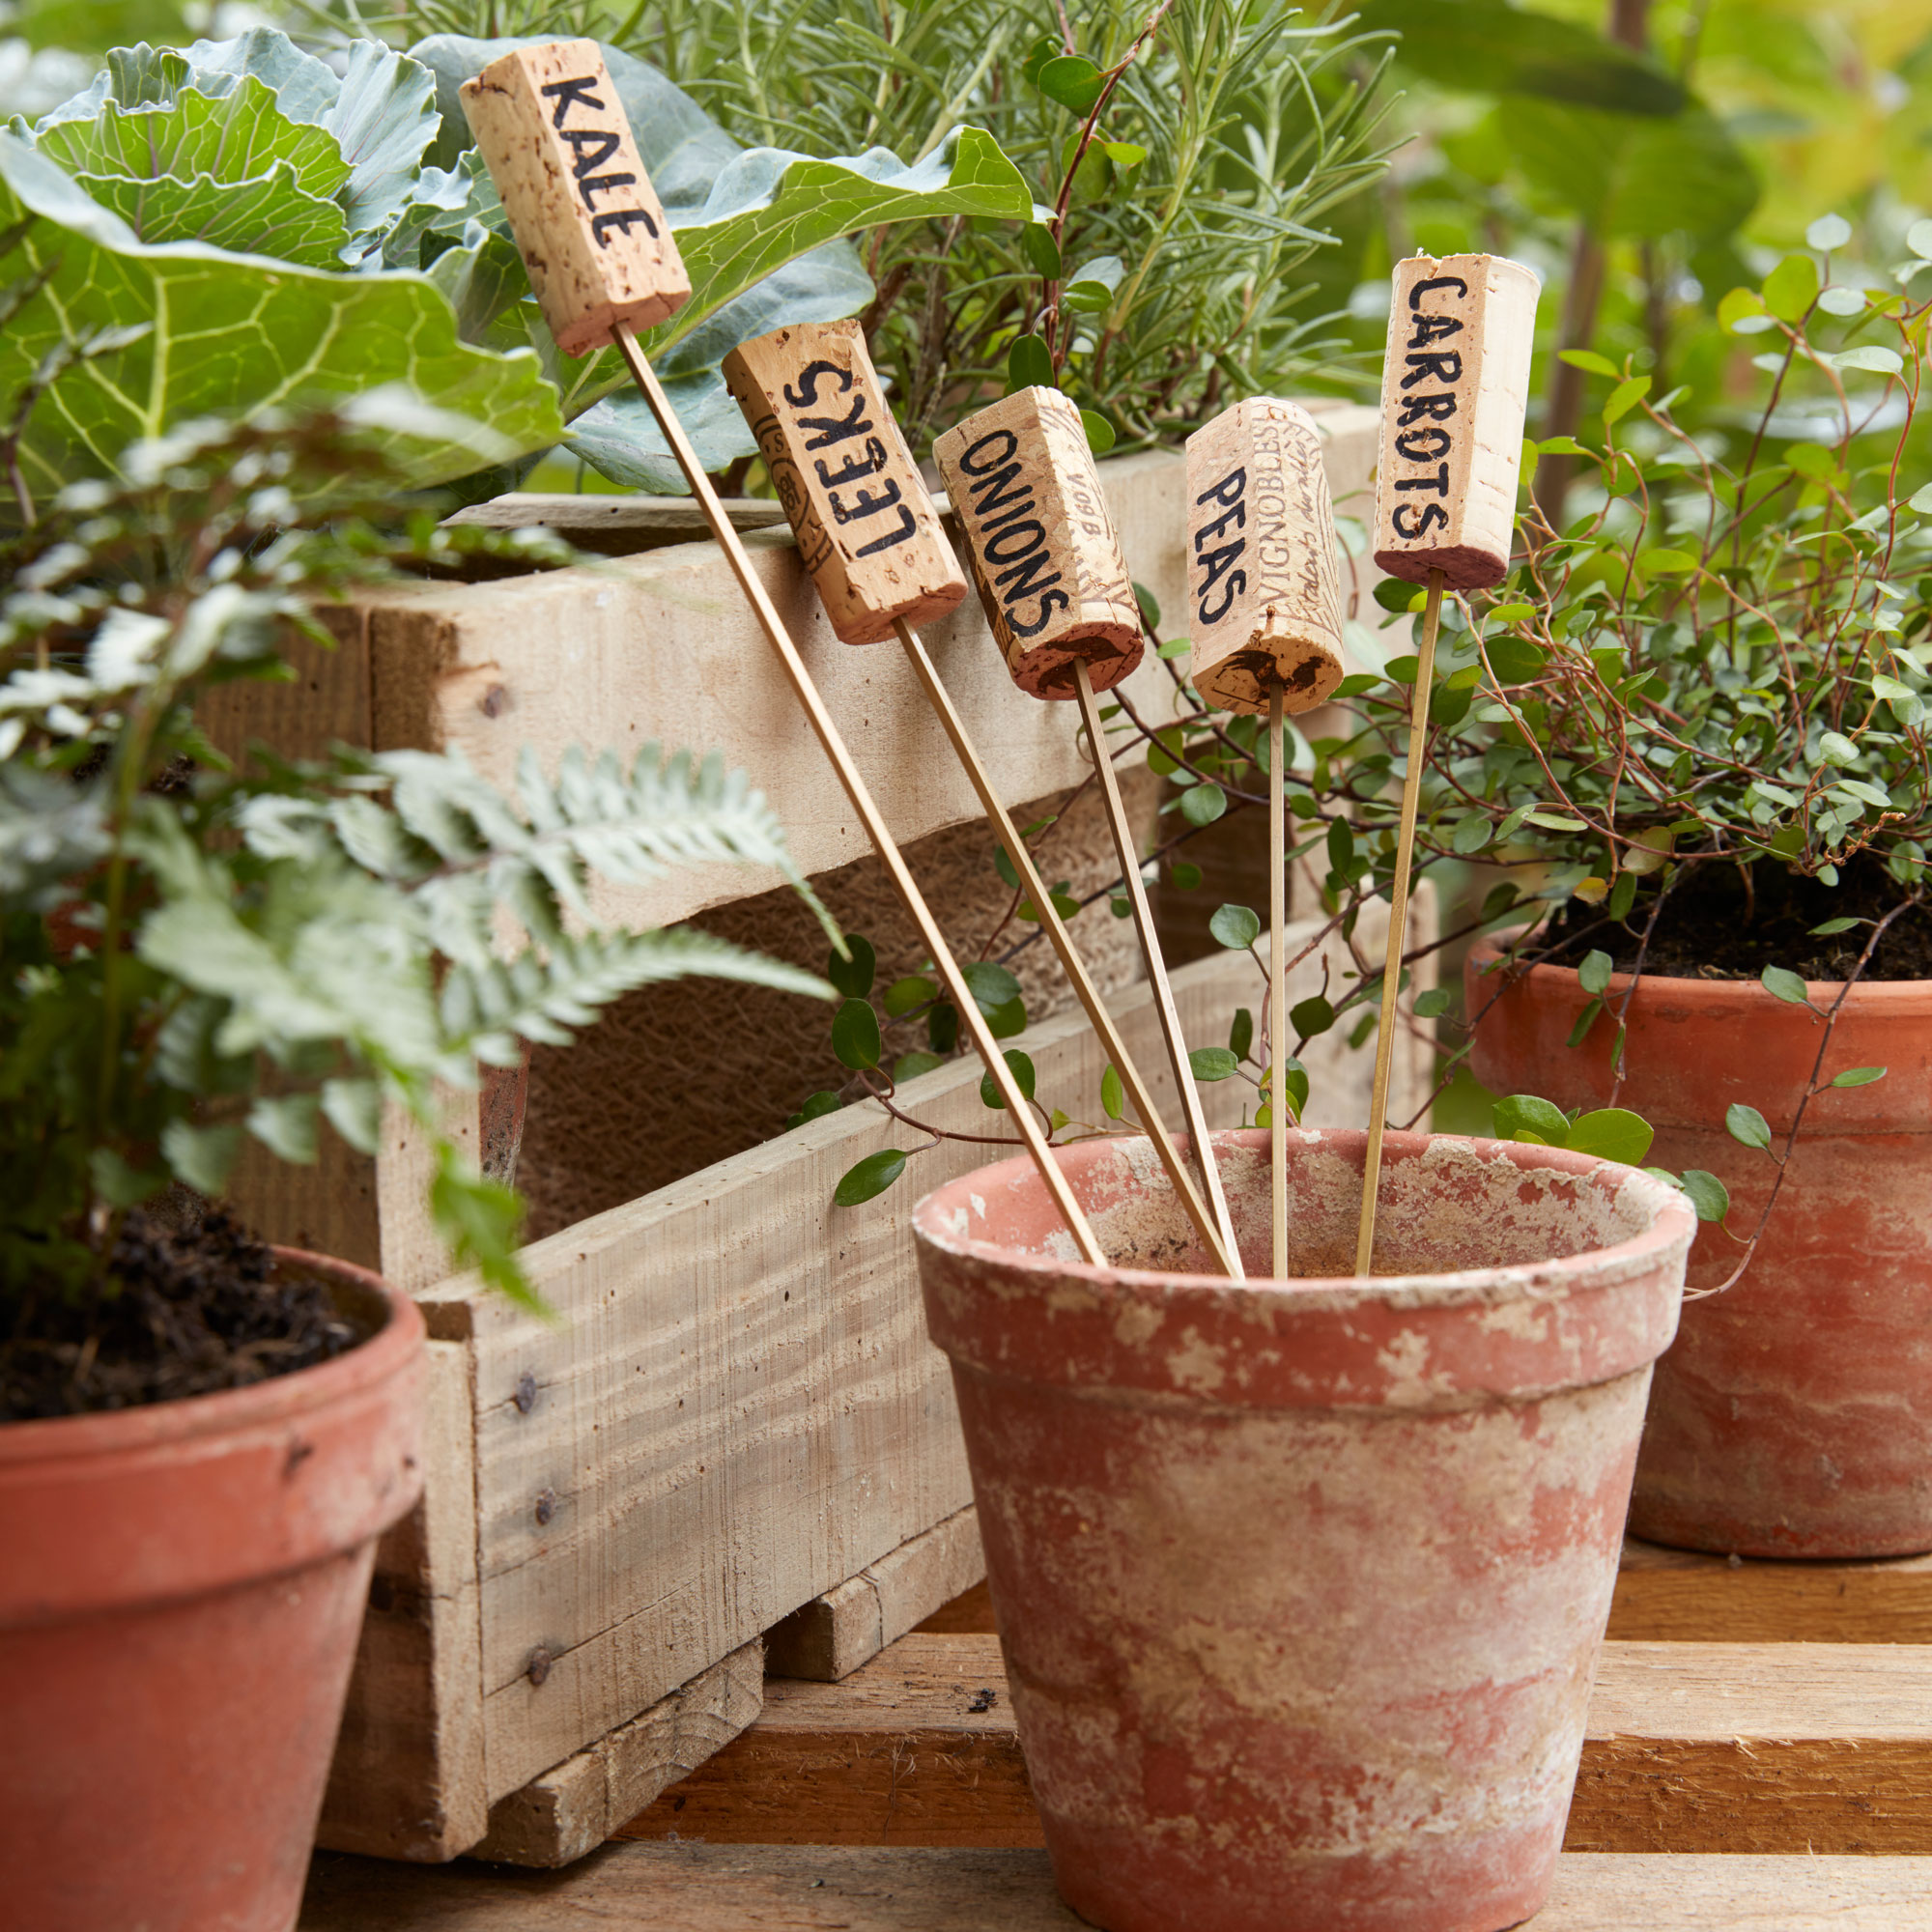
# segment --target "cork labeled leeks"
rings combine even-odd
[[[937,439],[932,450],[968,544],[974,574],[993,631],[1016,682],[1032,696],[1062,700],[1076,697],[1075,660],[1085,660],[1094,691],[1104,691],[1133,672],[1143,654],[1139,608],[1076,405],[1056,389],[1030,386],[1001,400]]]
[[[511,225],[547,326],[563,353],[577,356],[609,343],[615,328],[633,332],[665,320],[681,308],[692,291],[663,209],[649,182],[625,115],[594,40],[574,40],[522,48],[500,57],[461,88],[462,102]]]
[[[788,327],[742,345],[724,359],[724,376],[753,435],[836,634],[846,643],[868,644],[891,639],[896,622],[915,628],[948,615],[966,597],[967,582],[881,387],[857,321]]]
[[[1434,568],[1452,591],[1500,583],[1509,571],[1539,282],[1532,270],[1506,258],[1471,254],[1404,259],[1394,270],[1384,380],[1373,554],[1382,571],[1409,582],[1426,583]]]
[[[1225,411],[1187,440],[1187,547],[1192,682],[1209,706],[1266,716],[1277,686],[1289,716],[1324,702],[1344,676],[1341,594],[1335,528],[1320,431],[1308,412],[1293,403],[1252,397]]]

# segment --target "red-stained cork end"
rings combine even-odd
[[[1071,699],[1077,696],[1076,660],[1086,660],[1093,689],[1102,692],[1132,673],[1144,654],[1139,608],[1077,407],[1058,390],[1032,386],[1006,397],[937,439],[932,451],[964,533],[982,603],[1012,675],[1022,689],[1041,698]]]
[[[1384,377],[1373,555],[1387,575],[1421,584],[1439,569],[1449,589],[1484,588],[1502,582],[1510,566],[1539,282],[1532,270],[1505,258],[1473,254],[1406,259],[1395,268]]]
[[[497,59],[460,89],[464,107],[508,218],[548,327],[563,353],[577,356],[609,343],[613,328],[635,332],[673,316],[691,295],[690,284],[662,207],[645,173],[631,129],[595,41],[578,39],[520,49]]]

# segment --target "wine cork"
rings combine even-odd
[[[1324,702],[1345,675],[1342,606],[1336,532],[1319,428],[1307,412],[1292,402],[1254,397],[1225,411],[1186,440],[1191,682],[1209,706],[1267,715],[1272,687],[1281,686],[1285,713],[1295,714]]]
[[[1086,660],[1093,689],[1105,690],[1133,672],[1143,654],[1139,608],[1076,406],[1058,390],[1035,386],[1012,393],[937,439],[932,450],[967,541],[974,576],[994,633],[1020,688],[1044,699],[1076,697],[1075,660]]]
[[[966,579],[879,384],[857,321],[785,327],[739,346],[723,361],[724,379],[754,437],[837,636],[847,643],[873,643],[893,636],[895,621],[914,628],[951,613],[967,594]]]
[[[547,43],[501,56],[460,89],[464,107],[508,218],[549,329],[565,355],[578,355],[608,342],[613,329],[642,330],[675,313],[690,296],[690,284],[664,213],[641,163],[630,127],[596,43],[588,39]]]
[[[1419,584],[1439,569],[1451,590],[1491,586],[1506,578],[1513,545],[1520,456],[1539,287],[1534,271],[1506,258],[1470,254],[1406,259],[1395,268],[1382,395],[1374,558],[1386,574]]]

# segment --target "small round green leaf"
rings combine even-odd
[[[1513,1095],[1497,1100],[1492,1107],[1492,1125],[1495,1138],[1503,1140],[1530,1139],[1543,1145],[1563,1146],[1570,1128],[1567,1116],[1552,1103],[1534,1095]]]
[[[832,1023],[832,1044],[840,1064],[856,1071],[878,1065],[882,1046],[881,1031],[876,1013],[866,1000],[848,997],[843,1003]]]
[[[923,976],[905,976],[892,983],[884,995],[883,1003],[889,1017],[900,1018],[931,1000],[939,990],[934,981]]]
[[[867,1156],[846,1172],[836,1185],[834,1196],[835,1205],[841,1208],[854,1207],[876,1196],[892,1185],[904,1170],[909,1157],[906,1152],[894,1149],[887,1149]]]
[[[1015,998],[990,1009],[984,1015],[987,1028],[995,1039],[1012,1037],[1025,1031],[1027,1024],[1027,1013],[1023,999]]]
[[[1446,988],[1430,988],[1416,996],[1413,1009],[1417,1018],[1430,1019],[1440,1016],[1449,1010],[1452,1004],[1452,995]]]
[[[1839,214],[1830,213],[1811,221],[1805,232],[1806,245],[1817,250],[1827,252],[1842,247],[1851,240],[1853,232],[1851,225]]]
[[[1123,1120],[1125,1116],[1125,1101],[1122,1081],[1117,1069],[1110,1064],[1103,1072],[1100,1091],[1101,1104],[1107,1119]]]
[[[1291,1057],[1283,1062],[1283,1088],[1293,1119],[1298,1122],[1307,1100],[1310,1089],[1309,1077],[1305,1068],[1297,1059]]]
[[[1584,991],[1596,996],[1602,996],[1607,989],[1613,969],[1613,961],[1610,954],[1600,950],[1592,950],[1577,968],[1577,979]]]
[[[1204,782],[1189,788],[1182,796],[1179,809],[1181,816],[1197,827],[1207,825],[1221,817],[1226,810],[1226,795],[1218,784]]]
[[[876,966],[875,950],[869,941],[856,933],[845,936],[851,957],[842,959],[835,950],[829,956],[826,976],[837,989],[848,999],[865,1000],[869,994],[875,978]]]
[[[1679,1183],[1690,1198],[1700,1221],[1721,1223],[1728,1212],[1729,1198],[1726,1186],[1716,1175],[1704,1170],[1689,1169],[1682,1174]]]
[[[1845,1070],[1835,1076],[1830,1084],[1834,1088],[1840,1089],[1861,1087],[1874,1082],[1885,1077],[1889,1069],[1884,1066],[1864,1066]]]
[[[788,1123],[788,1127],[802,1124],[839,1110],[842,1104],[837,1093],[821,1090],[810,1094]]]
[[[1243,950],[1253,944],[1261,929],[1261,922],[1257,914],[1248,907],[1235,904],[1222,904],[1209,920],[1209,931],[1219,944],[1232,950]]]
[[[1034,1096],[1037,1077],[1034,1064],[1028,1055],[1016,1049],[1008,1049],[1003,1056],[1023,1096],[1030,1101]],[[1006,1103],[991,1074],[987,1073],[981,1076],[980,1094],[984,1106],[996,1110],[1005,1110]]]
[[[1415,584],[1402,580],[1384,578],[1376,584],[1372,594],[1377,604],[1385,611],[1398,613],[1409,611],[1417,598],[1422,594]]]
[[[1490,843],[1493,829],[1488,817],[1478,812],[1470,812],[1462,818],[1455,827],[1450,840],[1453,851],[1460,855],[1468,856],[1480,851]]]
[[[1784,258],[1766,279],[1763,288],[1764,305],[1776,317],[1788,323],[1798,323],[1817,298],[1820,282],[1817,265],[1808,255],[1794,254]]]
[[[1630,1165],[1640,1165],[1654,1139],[1654,1130],[1642,1117],[1624,1108],[1607,1108],[1585,1113],[1570,1126],[1563,1144],[1572,1151]]]
[[[1009,352],[1008,394],[1013,393],[1031,386],[1056,387],[1051,355],[1043,339],[1036,333],[1019,336]]]
[[[956,1045],[960,1024],[958,1010],[948,1001],[940,1000],[932,1007],[927,1019],[928,1043],[934,1051],[942,1055],[950,1054]]]
[[[1760,980],[1765,989],[1780,1000],[1795,1005],[1808,1005],[1808,998],[1805,980],[1796,973],[1778,966],[1767,966],[1761,971]]]
[[[1101,71],[1093,60],[1083,55],[1063,54],[1045,62],[1037,74],[1036,83],[1046,96],[1070,111],[1083,117],[1091,113],[1099,99],[1104,86]]]
[[[1206,1082],[1217,1082],[1233,1075],[1236,1070],[1238,1063],[1236,1056],[1231,1050],[1221,1047],[1208,1047],[1191,1050],[1189,1057],[1191,1069],[1196,1080]]]
[[[1170,865],[1169,876],[1170,882],[1176,889],[1186,892],[1197,890],[1202,882],[1203,874],[1199,866],[1187,862],[1176,861]]]
[[[1734,1103],[1726,1109],[1725,1125],[1730,1134],[1744,1146],[1767,1151],[1771,1145],[1771,1132],[1765,1118],[1757,1109],[1742,1103]]]
[[[1325,1033],[1335,1025],[1336,1015],[1334,1008],[1325,997],[1315,995],[1296,1003],[1290,1009],[1289,1020],[1297,1037],[1304,1039],[1314,1037]]]
[[[1833,936],[1851,929],[1860,923],[1857,919],[1849,917],[1838,917],[1827,921],[1810,929],[1810,936]]]
[[[1063,268],[1062,254],[1049,227],[1045,223],[1036,222],[1025,225],[1020,232],[1022,249],[1035,272],[1050,280],[1060,279]]]
[[[1117,440],[1117,431],[1111,419],[1101,411],[1082,407],[1080,413],[1090,450],[1095,457],[1104,456],[1112,450]]]
[[[1228,1044],[1230,1050],[1239,1059],[1246,1058],[1252,1049],[1254,1034],[1254,1022],[1251,1010],[1245,1008],[1236,1008],[1231,1025]]]
[[[1009,969],[990,961],[974,961],[963,967],[963,976],[980,1010],[988,1014],[1015,1000],[1020,993],[1019,980]]]
[[[939,1055],[923,1051],[913,1051],[899,1056],[894,1065],[893,1075],[895,1084],[901,1084],[944,1065],[944,1061]]]

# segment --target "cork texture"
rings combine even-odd
[[[1374,548],[1375,561],[1390,576],[1422,584],[1438,568],[1452,589],[1481,588],[1500,582],[1509,572],[1539,287],[1534,271],[1506,258],[1470,254],[1406,258],[1394,270],[1382,396]]]
[[[1076,696],[1075,659],[1085,659],[1094,690],[1105,690],[1133,672],[1143,655],[1140,615],[1131,582],[1077,407],[1058,390],[1033,386],[1014,392],[937,439],[932,452],[968,545],[973,573],[992,629],[1019,687],[1038,697],[1068,700]]]
[[[607,342],[613,328],[643,329],[673,315],[690,296],[690,285],[662,206],[649,182],[622,107],[594,40],[572,40],[520,49],[498,58],[460,89],[464,107],[509,220],[549,329],[565,355],[579,355]]]
[[[530,1203],[530,1239],[552,1233],[774,1138],[810,1092],[838,1089],[849,1077],[831,1052],[829,1009],[796,997],[720,981],[693,980],[644,989],[622,998],[572,1048],[535,1048],[517,1181]],[[992,837],[985,824],[969,822],[906,845],[907,860],[961,960],[977,959],[1015,898],[994,870]],[[879,955],[874,996],[922,964],[921,945],[876,857],[867,856],[812,880],[845,928],[871,939]],[[816,922],[789,891],[781,890],[720,906],[693,923],[746,946],[823,971],[828,948]],[[1082,898],[1117,877],[1118,867],[1096,787],[1089,784],[1035,847],[1049,885],[1065,879]],[[1075,943],[1103,995],[1117,994],[1142,977],[1132,923],[1113,917],[1103,897],[1070,922]],[[1037,940],[1012,962],[1033,1023],[1073,1007],[1073,993],[1044,940]],[[1119,774],[1141,850],[1151,837],[1160,781],[1141,766]],[[926,1046],[923,1025],[888,1030],[886,1060]],[[1063,808],[1069,793],[1015,807],[1014,818],[1024,827]],[[994,952],[1037,929],[1014,921]]]
[[[1321,433],[1314,418],[1294,403],[1251,397],[1222,412],[1187,440],[1190,679],[1208,705],[1266,715],[1273,688],[1280,686],[1288,714],[1304,712],[1327,699],[1345,674],[1339,556]]]
[[[724,379],[753,435],[836,635],[846,643],[874,643],[892,638],[895,619],[916,628],[950,614],[966,597],[966,579],[882,390],[857,321],[789,327],[743,344],[724,358]]]

